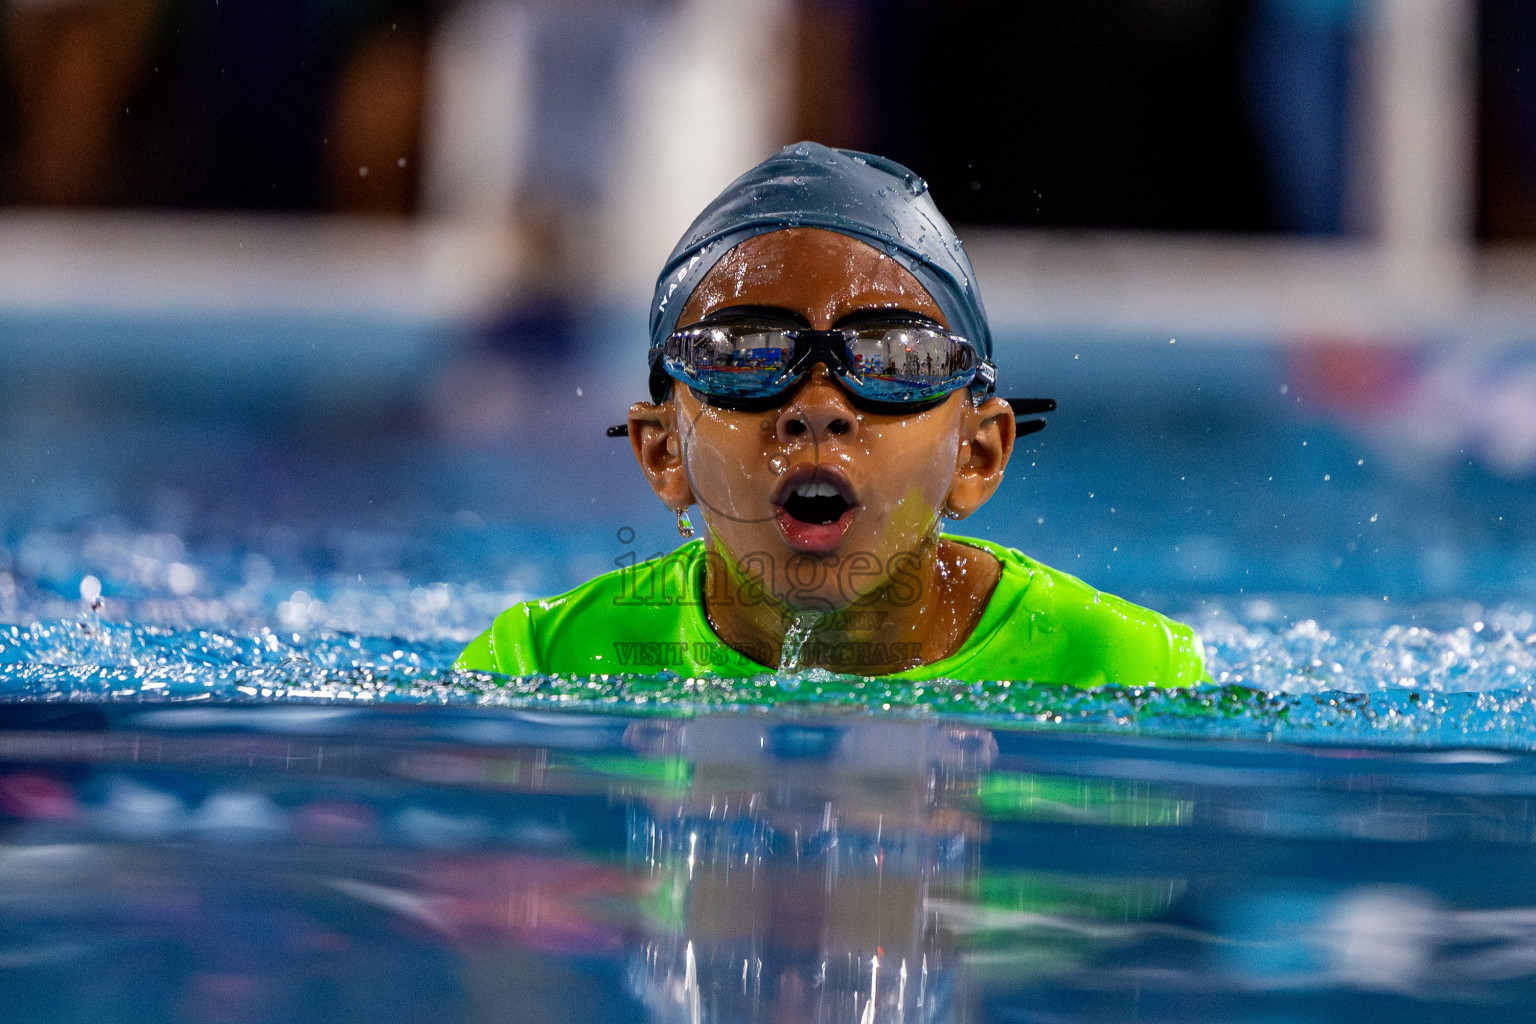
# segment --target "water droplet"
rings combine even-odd
[[[768,461],[769,466],[775,476],[781,476],[787,471],[789,464],[788,459],[780,453],[771,457]]]
[[[809,155],[809,149],[805,146],[797,146],[793,151],[794,155],[802,157],[805,157]]]
[[[884,197],[889,195],[892,193],[892,189],[883,185],[877,191],[877,196]]]
[[[915,176],[907,179],[906,186],[909,192],[914,195],[923,195],[928,189],[928,184],[923,178]]]

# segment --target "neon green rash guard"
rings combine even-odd
[[[714,633],[703,610],[705,547],[695,540],[658,559],[599,576],[561,596],[516,604],[499,615],[490,628],[470,643],[455,662],[456,669],[495,672],[511,676],[679,673],[685,676],[752,677],[772,670],[729,647]],[[1200,641],[1188,626],[1093,588],[1075,578],[1034,561],[1018,551],[976,539],[950,537],[993,554],[1001,564],[1000,578],[974,631],[951,656],[888,676],[908,680],[951,679],[969,682],[1011,680],[1091,686],[1102,684],[1181,686],[1207,682]]]

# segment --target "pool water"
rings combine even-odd
[[[730,682],[676,678],[509,680],[450,671],[456,652],[504,606],[678,544],[674,525],[640,480],[625,444],[603,438],[641,382],[577,362],[532,377],[477,419],[426,401],[365,416],[18,398],[0,417],[0,808],[0,1007],[6,1020],[915,1020],[1521,1020],[1535,973],[1530,859],[1536,769],[1536,532],[1527,516],[1536,483],[1502,478],[1476,456],[1417,464],[1375,431],[1322,415],[1291,392],[1282,353],[1260,348],[1028,346],[1035,379],[1014,389],[1057,396],[1063,410],[1017,454],[1001,495],[964,527],[1196,625],[1216,685],[1188,692],[985,684],[872,684],[813,673]]]
[[[0,895],[0,998],[9,1021],[975,1021],[1524,1019],[1533,991],[1536,765],[1529,754],[1179,741],[828,713],[625,715],[474,708],[120,703],[12,705],[0,711]]]

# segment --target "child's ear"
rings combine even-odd
[[[695,502],[684,464],[674,405],[670,401],[660,405],[644,402],[635,403],[628,412],[628,436],[637,461],[657,496],[671,511],[683,511]]]
[[[1000,484],[1016,440],[1016,423],[1012,409],[1005,400],[993,396],[976,408],[967,400],[967,410],[955,472],[946,501],[947,509],[957,518],[965,518],[977,511],[993,494]]]

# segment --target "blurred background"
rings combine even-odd
[[[994,1019],[1203,1018],[1279,1020],[1521,1018],[1531,963],[1528,762],[1504,753],[1536,740],[1536,3],[1508,0],[0,0],[0,936],[4,1019],[263,1021],[370,1019],[637,1019],[704,979],[737,977],[736,950],[759,950],[852,995],[875,976],[837,971],[840,953],[948,913]],[[819,682],[780,726],[763,714],[692,717],[699,707],[775,704],[802,684],[534,681],[500,687],[447,672],[460,648],[507,605],[674,548],[681,538],[621,441],[603,435],[645,391],[645,309],[664,254],[719,188],[782,145],[805,139],[888,154],[917,170],[966,239],[993,322],[1003,394],[1056,397],[1049,428],[1018,447],[999,495],[958,531],[990,538],[1196,625],[1213,679],[1271,693],[1039,695],[1032,687],[846,687],[870,713],[815,726]],[[1305,753],[1275,741],[1443,747],[1393,756]],[[347,704],[458,703],[446,713],[356,715]],[[1052,734],[941,728],[960,711]],[[1157,745],[1157,735],[1262,740],[1261,748]],[[598,717],[612,698],[642,704],[645,718]],[[1137,733],[1118,753],[1082,730]]]
[[[1536,10],[1522,0],[1078,0],[1072,4],[907,0],[5,0],[0,10],[0,457],[0,615],[15,621],[98,580],[107,596],[215,597],[249,576],[303,581],[304,609],[328,580],[469,581],[491,594],[445,629],[457,637],[508,595],[554,590],[677,541],[619,442],[601,436],[642,393],[645,301],[664,255],[697,211],[734,176],[779,146],[803,138],[891,155],[921,173],[968,242],[993,319],[1005,392],[1053,394],[1062,410],[1019,458],[1003,495],[967,528],[1012,543],[1108,588],[1139,596],[1288,592],[1481,599],[1536,591],[1536,532],[1525,513],[1536,493],[1536,64]]]

